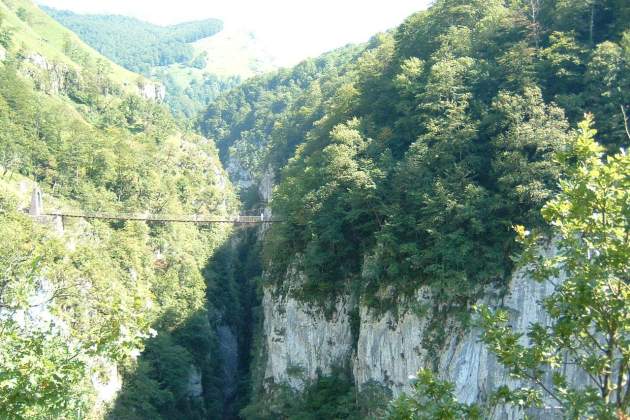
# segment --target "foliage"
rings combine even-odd
[[[582,4],[574,11],[563,1],[548,2],[532,16],[529,2],[436,1],[428,10],[412,15],[396,31],[374,37],[363,49],[342,49],[317,61],[308,61],[291,70],[252,80],[215,100],[199,123],[206,134],[217,139],[223,161],[228,162],[236,179],[260,179],[271,171],[279,181],[272,205],[274,214],[287,222],[273,227],[266,252],[273,282],[281,283],[290,265],[297,264],[307,276],[297,295],[306,299],[323,301],[351,285],[353,290],[360,290],[372,305],[390,309],[394,299],[428,284],[449,304],[460,308],[487,283],[502,284],[512,270],[511,254],[517,250],[510,227],[515,224],[540,225],[539,209],[555,190],[560,172],[552,157],[568,141],[569,124],[590,108],[594,111],[602,143],[612,151],[625,143],[623,111],[627,111],[627,34],[621,20],[628,7],[615,1],[597,3],[592,29],[581,27],[592,10]],[[338,70],[328,70],[328,62]]]
[[[164,27],[155,25],[129,17],[106,15],[85,15],[43,7],[44,11],[61,23],[77,33],[82,40],[113,61],[133,71],[139,72],[162,83],[166,90],[165,102],[175,117],[182,120],[191,119],[208,106],[217,96],[240,83],[240,77],[225,77],[201,71],[205,68],[209,58],[205,51],[198,54],[192,44],[201,39],[214,35],[222,30],[223,23],[216,18]]]
[[[125,262],[117,259],[115,247],[97,240],[81,241],[72,253],[64,247],[60,239],[15,210],[16,202],[9,192],[2,191],[0,198],[0,232],[4,238],[13,237],[14,241],[4,244],[0,252],[0,266],[3,276],[0,280],[0,313],[2,317],[0,332],[0,409],[3,417],[12,416],[19,418],[45,418],[53,414],[62,418],[78,416],[88,408],[90,403],[90,387],[86,382],[89,375],[93,374],[94,358],[101,357],[113,363],[125,360],[133,350],[139,348],[149,328],[152,312],[144,310],[144,303],[151,298],[147,283],[137,284],[132,291],[126,290],[132,282],[124,267]]]
[[[325,302],[348,287],[361,292],[368,303],[385,309],[423,285],[430,285],[449,305],[463,307],[489,283],[502,284],[512,269],[513,225],[541,226],[540,208],[555,195],[562,168],[553,158],[568,147],[564,164],[592,156],[559,185],[562,191],[545,209],[543,217],[558,222],[561,253],[538,268],[540,276],[562,269],[571,275],[546,304],[557,324],[535,328],[529,338],[544,349],[520,347],[519,338],[502,324],[505,314],[485,312],[487,340],[516,374],[540,378],[541,355],[558,356],[554,351],[588,339],[594,325],[615,348],[611,352],[572,353],[576,363],[599,381],[603,404],[593,390],[572,390],[556,375],[555,391],[569,411],[606,416],[621,402],[615,363],[627,369],[625,301],[614,294],[626,286],[628,257],[620,231],[627,231],[627,158],[623,154],[599,165],[599,150],[588,145],[588,128],[583,127],[582,146],[570,140],[569,123],[591,108],[603,146],[612,151],[627,143],[624,122],[628,110],[630,39],[627,29],[628,5],[622,1],[547,1],[535,11],[529,1],[437,0],[429,10],[410,16],[398,29],[374,37],[368,44],[337,50],[289,69],[253,79],[226,93],[218,94],[239,81],[211,78],[186,85],[169,79],[170,90],[181,89],[169,105],[184,115],[192,115],[192,107],[216,98],[199,121],[200,128],[218,144],[179,130],[166,109],[130,93],[114,75],[122,71],[46,20],[28,1],[0,2],[11,24],[0,23],[0,43],[9,49],[9,59],[0,65],[0,162],[3,187],[25,176],[36,181],[60,206],[97,211],[229,214],[236,201],[220,170],[218,152],[239,182],[273,175],[280,181],[272,205],[275,216],[286,221],[270,229],[264,264],[272,282],[280,283],[293,263],[307,274],[297,296]],[[89,381],[95,357],[122,365],[126,386],[109,415],[124,418],[201,418],[235,409],[221,390],[221,358],[214,330],[226,324],[234,328],[242,349],[250,345],[254,315],[245,310],[258,302],[254,290],[262,267],[255,255],[227,242],[214,256],[229,234],[225,229],[121,222],[69,225],[75,247],[66,247],[52,231],[18,214],[15,200],[2,192],[1,236],[17,238],[0,250],[0,272],[6,273],[0,294],[0,414],[26,418],[83,417],[94,402]],[[194,59],[189,43],[219,30],[217,21],[160,28],[117,16],[85,18],[53,11],[83,27],[81,36],[129,67],[148,72],[151,67]],[[359,392],[345,374],[319,378],[300,396],[283,387],[275,388],[268,400],[259,394],[241,414],[251,418],[362,418],[382,415],[381,389]],[[452,388],[423,374],[420,395],[397,408],[429,407],[428,394],[439,400],[435,410],[457,417],[476,413],[452,400]],[[46,325],[27,322],[32,297],[50,289],[54,297],[44,306],[51,318]],[[616,313],[577,311],[571,304],[590,300],[600,306],[611,302],[620,308]],[[518,394],[502,388],[500,398],[534,404],[543,398],[535,389]],[[204,394],[194,398],[186,387],[194,365],[201,369]],[[247,396],[249,354],[239,354],[240,396]],[[33,46],[48,59],[46,68],[32,63]],[[247,261],[247,270],[238,274],[235,264],[239,259]],[[615,226],[614,211],[621,211],[624,227]],[[249,207],[263,207],[259,199],[247,197]],[[51,71],[63,69],[63,87]],[[594,229],[604,224],[605,236]]]
[[[593,140],[594,131],[589,117],[579,125],[579,134],[572,139],[564,150],[556,154],[559,165],[564,169],[559,191],[542,208],[543,217],[551,227],[551,232],[530,232],[520,225],[515,228],[519,240],[524,243],[524,250],[519,262],[537,282],[551,282],[555,291],[541,303],[549,316],[549,323],[529,325],[526,333],[514,331],[510,325],[510,315],[504,310],[493,311],[485,305],[478,309],[482,331],[482,340],[514,378],[521,380],[522,385],[517,390],[503,385],[494,392],[489,405],[504,403],[525,409],[553,404],[564,418],[618,419],[630,412],[629,382],[630,332],[630,290],[628,284],[630,245],[628,240],[629,216],[630,159],[624,152],[603,158],[604,148]],[[412,396],[402,396],[391,405],[390,418],[406,419],[425,418],[480,418],[479,407],[465,405],[456,401],[451,383],[436,380],[430,371],[421,371]],[[583,386],[576,386],[568,376],[567,366],[590,379]]]
[[[176,72],[168,69],[159,68],[154,69],[151,76],[159,80],[164,84],[167,93],[165,102],[175,117],[188,119],[192,121],[218,97],[223,93],[239,85],[241,81],[239,77],[222,77],[207,73],[200,77],[186,75],[185,77],[177,77]],[[180,72],[186,72],[182,68]]]
[[[493,312],[484,306],[480,310],[484,332],[482,338],[512,375],[531,383],[534,388],[499,389],[499,397],[509,403],[525,406],[540,406],[548,397],[561,407],[563,415],[572,418],[616,419],[618,413],[630,413],[629,381],[630,339],[630,289],[628,283],[630,248],[628,237],[630,218],[628,194],[630,187],[630,160],[624,152],[602,159],[603,148],[592,139],[596,132],[591,127],[591,120],[587,119],[580,126],[580,135],[557,157],[565,172],[560,184],[561,191],[543,207],[542,214],[551,226],[557,253],[549,256],[539,251],[545,239],[518,226],[519,237],[526,245],[521,264],[528,264],[528,271],[538,281],[551,281],[555,288],[554,294],[544,300],[543,305],[551,319],[550,325],[535,324],[529,327],[526,338],[509,327],[507,314],[503,311]],[[587,387],[577,388],[569,382],[562,366],[568,362],[592,380]],[[547,377],[553,378],[550,386],[546,381]]]
[[[163,332],[153,339],[148,341],[142,357],[132,375],[127,376],[122,390],[108,418],[118,419],[172,418],[182,416],[186,418],[198,418],[203,411],[187,394],[191,365],[195,362],[189,349],[177,343],[176,339],[167,332]],[[206,333],[211,335],[210,329],[205,327],[196,332],[200,334]],[[193,350],[208,353],[210,349],[206,346]]]
[[[216,141],[224,162],[231,161],[237,162],[245,174],[231,173],[233,179],[248,178],[252,179],[260,177],[270,168],[274,172],[278,172],[295,152],[296,146],[303,142],[305,133],[324,115],[324,110],[327,105],[324,101],[336,93],[345,80],[346,67],[357,57],[362,47],[349,47],[325,54],[321,58],[307,60],[292,69],[285,69],[273,74],[248,80],[238,87],[219,96],[208,108],[200,119],[199,125],[202,132]]]
[[[128,17],[113,15],[81,15],[68,11],[63,11],[46,7],[42,9],[62,24],[79,35],[82,39],[106,57],[128,69],[133,71],[147,74],[152,67],[161,66],[177,63],[186,63],[194,58],[194,51],[190,43],[214,35],[222,30],[223,23],[216,19],[211,19],[174,25],[165,27],[152,24]]]
[[[112,79],[113,64],[102,58],[95,60],[70,37],[62,56],[44,56],[50,65],[44,70],[25,59],[33,54],[22,42],[27,32],[19,30],[12,41],[22,47],[0,65],[0,235],[15,239],[0,246],[0,391],[0,418],[84,418],[103,414],[102,402],[96,401],[92,382],[96,376],[107,382],[111,365],[120,367],[126,385],[118,407],[130,411],[174,417],[200,417],[215,398],[210,393],[195,401],[186,392],[192,365],[208,366],[214,332],[208,321],[209,306],[202,268],[230,232],[225,228],[130,222],[65,222],[65,236],[60,236],[46,223],[37,222],[17,211],[26,197],[17,185],[29,179],[38,183],[46,195],[46,206],[78,211],[229,214],[235,211],[235,198],[224,176],[213,142],[194,134],[180,132],[166,109],[116,87]],[[59,89],[50,89],[58,71],[65,79]],[[5,189],[19,192],[17,200]],[[128,392],[138,398],[126,398]]]
[[[0,12],[0,47],[4,47],[6,49],[10,47],[11,43],[12,34],[12,30],[5,24],[4,23],[4,17]]]
[[[482,419],[480,408],[474,405],[470,406],[458,402],[454,396],[454,386],[449,382],[437,380],[431,370],[421,370],[413,380],[413,391],[411,395],[403,395],[391,403],[387,415],[388,420],[467,420]]]
[[[358,391],[351,380],[341,371],[337,369],[327,376],[322,376],[308,384],[303,392],[299,393],[284,385],[272,386],[272,391],[261,400],[254,402],[241,411],[241,416],[248,420],[257,420],[282,418],[287,419],[361,419],[371,419],[382,418],[390,395],[383,387],[373,384],[366,384],[362,390]]]

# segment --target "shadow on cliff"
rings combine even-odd
[[[153,326],[159,332],[157,336],[148,340],[132,371],[123,378],[123,387],[107,417],[109,420],[172,419],[237,419],[239,410],[249,402],[251,352],[252,342],[260,300],[258,296],[257,285],[261,270],[256,229],[237,229],[231,238],[216,252],[202,272],[206,281],[207,310],[195,313],[178,327],[169,331],[163,327],[174,314],[166,313]]]

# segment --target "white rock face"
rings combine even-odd
[[[157,83],[149,82],[147,83],[143,83],[138,86],[140,91],[140,95],[144,98],[148,100],[154,101],[158,103],[162,103],[165,99],[166,95],[166,89],[164,85]]]
[[[439,376],[454,383],[456,395],[459,401],[469,403],[485,401],[489,393],[502,385],[518,386],[517,382],[511,379],[480,340],[480,331],[476,329],[463,329],[455,322],[448,319],[444,325],[431,325],[428,318],[408,312],[397,321],[390,313],[378,318],[372,317],[366,308],[362,308],[360,333],[354,365],[355,381],[360,386],[370,380],[375,380],[389,387],[395,396],[411,391],[408,376],[423,368],[436,368]],[[553,287],[550,283],[538,284],[520,273],[516,273],[503,305],[511,313],[511,326],[520,331],[525,331],[530,324],[537,322],[547,323],[547,316],[538,303],[553,292]],[[437,328],[442,328],[446,336],[444,347],[431,356],[422,344]],[[522,419],[524,414],[514,409],[499,407],[491,418],[496,419]],[[418,302],[431,302],[429,291],[421,291],[418,295]],[[501,302],[496,299],[485,299],[483,303],[497,307]]]
[[[22,66],[21,71],[25,76],[31,78],[34,82],[37,89],[51,95],[63,94],[67,93],[68,87],[73,84],[80,84],[81,80],[80,76],[66,65],[55,61],[49,61],[46,57],[36,52],[27,55],[24,61],[32,66]]]
[[[376,317],[364,306],[359,306],[360,322],[358,341],[354,352],[348,317],[351,307],[340,299],[337,314],[329,321],[318,311],[308,308],[290,298],[272,299],[270,290],[266,290],[264,299],[265,329],[268,359],[265,377],[277,382],[285,382],[297,389],[303,389],[304,379],[315,378],[318,372],[327,373],[333,366],[349,362],[353,368],[355,381],[359,387],[370,381],[376,381],[390,388],[395,396],[411,390],[408,377],[422,368],[434,368],[440,377],[454,383],[457,397],[462,403],[484,402],[490,393],[500,385],[519,386],[503,369],[480,341],[480,331],[473,328],[465,329],[453,320],[447,319],[438,325],[430,320],[430,311],[415,313],[411,310],[396,319],[390,312]],[[541,300],[550,295],[554,289],[553,283],[540,284],[532,280],[521,270],[514,273],[507,295],[502,299],[488,295],[480,302],[494,307],[503,306],[510,314],[510,325],[518,331],[525,331],[533,323],[549,324],[548,316],[540,305]],[[513,408],[497,407],[490,419],[523,419],[525,414]],[[445,335],[443,346],[431,355],[424,344],[436,332]],[[432,301],[429,289],[421,289],[416,296],[417,304],[411,307],[430,308]],[[526,413],[536,418],[553,418],[558,412],[549,400],[547,409]],[[572,383],[587,383],[586,378],[568,365],[564,370]],[[290,373],[292,365],[304,367],[304,377],[299,381]]]
[[[274,173],[272,168],[268,168],[259,184],[258,191],[259,189],[259,194],[261,198],[264,203],[270,203],[273,191],[274,181]]]
[[[265,289],[263,298],[264,312],[264,331],[268,357],[265,373],[265,383],[287,383],[295,389],[303,389],[306,381],[317,378],[318,374],[328,374],[333,367],[347,363],[351,359],[352,349],[352,338],[348,313],[349,307],[347,300],[341,299],[336,302],[334,313],[328,318],[320,311],[291,298],[274,297],[269,289]]]
[[[390,312],[380,317],[373,317],[367,307],[362,306],[360,310],[361,325],[356,354],[354,360],[354,373],[356,381],[359,385],[374,380],[390,388],[396,396],[408,388],[409,381],[408,376],[415,373],[421,368],[427,366],[430,358],[423,346],[423,340],[427,331],[430,326],[428,318],[422,318],[412,313],[407,313],[397,320]],[[430,294],[422,289],[418,294],[418,301],[430,302]]]
[[[45,57],[38,53],[32,53],[32,54],[27,55],[26,60],[30,62],[36,66],[39,67],[44,70],[48,70],[49,66],[48,62]]]
[[[240,189],[246,189],[250,187],[254,184],[251,173],[242,165],[239,159],[231,154],[228,161],[226,169],[234,186]]]
[[[0,62],[4,61],[5,60],[7,56],[7,52],[5,48],[2,46],[0,46]]]
[[[91,362],[93,368],[99,367],[101,374],[93,373],[91,379],[96,395],[96,405],[104,406],[114,401],[119,392],[122,388],[122,379],[115,364],[102,358],[98,358]]]
[[[191,398],[200,398],[203,394],[202,375],[199,369],[195,366],[191,364],[190,370],[187,387],[187,395]]]

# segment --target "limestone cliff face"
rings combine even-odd
[[[82,85],[84,82],[80,73],[77,69],[66,64],[50,60],[41,54],[36,52],[26,54],[20,65],[20,70],[23,75],[33,81],[37,89],[51,95],[68,95],[72,89]],[[153,102],[162,103],[166,97],[166,90],[165,86],[159,83],[144,79],[141,79],[135,88],[136,93],[145,99]],[[5,60],[7,53],[5,49],[0,46],[0,61]],[[108,86],[102,86],[103,91],[100,94],[106,95],[111,93]]]
[[[37,89],[51,95],[67,94],[68,84],[74,83],[78,83],[78,73],[66,65],[47,60],[44,56],[38,53],[29,53],[24,59],[21,66],[21,71],[23,75],[33,80]]]
[[[159,83],[147,81],[142,81],[138,86],[139,92],[142,97],[147,100],[156,102],[161,103],[165,100],[166,96],[166,90],[165,86]]]
[[[273,297],[271,289],[266,289],[263,297],[264,319],[264,331],[267,359],[265,370],[265,382],[270,383],[287,383],[295,389],[302,389],[307,381],[315,378],[320,374],[329,374],[333,367],[345,364],[352,358],[352,338],[349,314],[350,306],[348,300],[340,299],[336,302],[334,314],[328,317],[318,309],[288,297]]]
[[[507,374],[479,340],[480,332],[474,328],[466,328],[448,317],[439,323],[432,319],[430,311],[410,310],[396,317],[390,313],[375,315],[366,306],[359,304],[360,325],[355,344],[350,329],[349,313],[353,308],[348,299],[339,298],[334,316],[327,318],[319,311],[301,303],[290,297],[273,297],[273,290],[267,289],[264,296],[265,334],[266,351],[268,356],[265,373],[265,383],[286,383],[300,390],[307,380],[316,378],[319,373],[327,374],[335,365],[351,366],[358,386],[375,381],[389,388],[395,396],[410,389],[408,377],[422,368],[434,368],[442,378],[455,383],[457,398],[464,403],[482,402],[500,385],[519,386]],[[488,293],[480,302],[495,307],[503,306],[510,314],[512,327],[524,332],[531,323],[548,323],[547,315],[540,305],[540,301],[553,292],[553,285],[549,283],[542,284],[535,282],[521,270],[513,274],[506,297],[501,298]],[[492,419],[521,419],[526,414],[511,408],[498,407],[492,415]],[[432,297],[428,288],[417,291],[413,308],[431,308]],[[556,411],[550,401],[547,410],[528,413],[536,418],[553,418]],[[578,384],[587,380],[567,365],[566,370],[568,377]],[[440,348],[431,350],[426,344],[437,334],[443,334]],[[287,276],[300,283],[299,274],[294,271]]]

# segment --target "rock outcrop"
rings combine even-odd
[[[457,398],[465,403],[484,402],[493,390],[502,385],[518,386],[480,341],[480,331],[475,328],[464,328],[452,317],[446,317],[437,323],[430,310],[434,303],[429,289],[420,289],[409,308],[420,308],[395,316],[391,313],[377,315],[364,305],[350,306],[350,298],[339,298],[333,317],[326,317],[321,311],[290,297],[290,293],[275,297],[269,287],[264,294],[264,329],[267,359],[265,374],[265,383],[286,383],[296,389],[302,389],[307,381],[328,373],[337,365],[351,366],[357,386],[361,388],[363,384],[377,382],[389,388],[395,396],[411,390],[408,377],[422,368],[434,368],[441,378],[454,382]],[[537,283],[527,276],[523,269],[513,274],[506,296],[500,297],[489,293],[479,302],[509,310],[511,327],[523,332],[533,323],[549,323],[549,318],[539,302],[554,291],[552,283]],[[509,407],[498,407],[492,415],[492,419],[521,419],[525,414]],[[358,310],[360,321],[357,338],[351,335],[350,314],[351,310]],[[547,410],[528,413],[536,418],[553,418],[557,411],[549,401]],[[586,383],[587,379],[570,366],[566,366],[567,377],[575,383]],[[295,270],[290,270],[286,280],[298,284],[303,281]],[[435,334],[441,334],[439,350],[425,344],[434,338]]]
[[[165,86],[159,83],[148,81],[142,81],[138,86],[140,94],[144,99],[156,102],[161,103],[165,100],[166,96],[166,90]]]
[[[79,83],[77,72],[64,64],[50,61],[40,54],[35,52],[25,56],[21,68],[22,74],[33,80],[37,89],[51,95],[67,94],[68,90],[68,86],[72,83]]]
[[[265,382],[270,383],[287,383],[295,389],[302,389],[306,383],[321,374],[329,374],[334,367],[346,364],[352,357],[352,338],[349,314],[349,301],[342,299],[337,301],[332,315],[328,317],[317,308],[302,303],[290,297],[273,297],[270,290],[266,288],[263,299],[264,317],[264,332],[268,357],[265,370]]]
[[[202,375],[198,367],[194,365],[191,365],[190,370],[187,387],[187,394],[189,398],[194,399],[203,397],[203,392]]]
[[[33,81],[37,89],[51,95],[67,95],[72,96],[72,93],[79,91],[84,83],[80,71],[77,69],[64,63],[49,60],[40,53],[35,52],[24,55],[20,69],[22,74]],[[166,89],[164,85],[145,79],[141,79],[137,84],[137,93],[144,99],[158,103],[164,102],[166,95]],[[102,95],[106,95],[111,93],[111,82],[104,83],[99,86]],[[3,48],[0,52],[0,61],[4,60],[6,56],[6,52]]]

